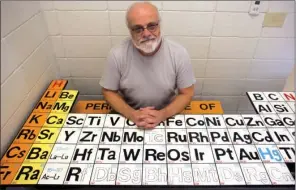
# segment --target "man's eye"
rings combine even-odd
[[[138,33],[142,31],[142,28],[135,28],[132,30]]]

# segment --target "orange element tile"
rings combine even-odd
[[[6,185],[11,184],[11,183],[18,171],[21,165],[21,163],[1,163],[0,168],[0,184]]]
[[[57,101],[50,101],[40,100],[36,105],[33,111],[33,112],[38,113],[36,112],[43,113],[47,113],[51,112],[51,111],[53,108],[56,102]]]
[[[3,157],[1,161],[1,163],[22,163],[26,157],[26,156],[32,145],[33,144],[12,144],[8,149]]]
[[[56,101],[59,97],[59,96],[62,91],[63,90],[46,90],[42,97],[41,96],[41,101]]]
[[[24,126],[29,127],[42,127],[44,124],[49,114],[50,113],[42,113],[32,112],[30,116],[28,118],[25,124],[24,125]]]
[[[106,101],[102,100],[80,100],[82,101],[78,101],[73,107],[71,113],[78,113],[95,114],[105,114],[110,112],[111,111],[111,107]]]
[[[48,90],[63,90],[66,86],[68,81],[66,80],[61,79],[59,80],[53,80],[49,86],[48,85]]]
[[[13,143],[18,144],[33,144],[39,133],[41,129],[41,126],[40,128],[38,127],[23,127],[19,132],[15,139]]]
[[[224,113],[221,105],[220,101],[191,101],[190,105],[189,105],[180,113],[183,114],[222,114]]]

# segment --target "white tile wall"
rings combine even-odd
[[[60,10],[64,11],[71,10],[82,10],[89,11],[102,10],[106,10],[107,8],[107,2],[105,1],[54,1],[54,6],[56,10]]]
[[[108,5],[108,10],[128,10],[126,9],[136,1],[107,1]],[[160,1],[149,1],[159,9],[157,10],[161,10],[162,8],[162,2]]]
[[[189,11],[194,11],[203,12],[201,11],[208,12],[215,11],[216,7],[216,1],[188,1],[185,3],[181,1],[163,1],[163,10],[167,10],[170,11],[174,10]]]

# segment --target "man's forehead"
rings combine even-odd
[[[158,11],[156,7],[150,4],[147,4],[143,3],[141,4],[136,4],[130,8],[130,9],[127,16],[128,16],[129,23],[132,25],[146,25],[149,23],[153,22],[157,22],[159,19]]]

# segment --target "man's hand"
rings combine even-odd
[[[143,114],[144,120],[145,125],[144,128],[152,128],[156,127],[159,123],[166,119],[166,116],[164,110],[155,110],[154,107],[147,107],[145,108],[140,108],[140,110]]]
[[[148,123],[144,120],[148,117],[148,114],[144,112],[141,112],[140,110],[136,110],[132,112],[130,119],[131,120],[136,124],[136,126],[145,128],[147,124]]]

